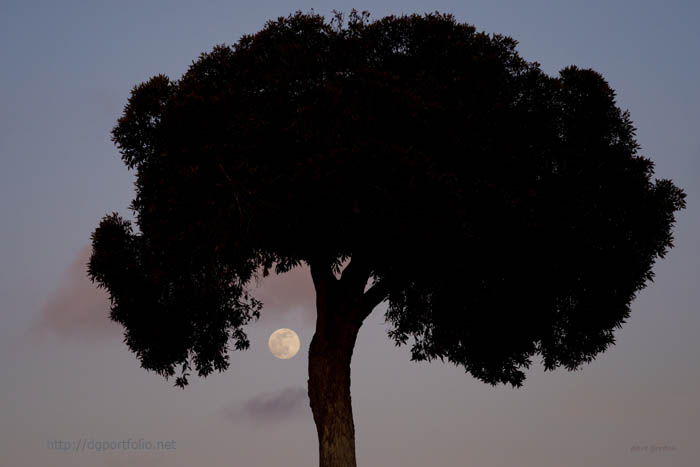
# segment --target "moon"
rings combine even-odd
[[[290,359],[296,355],[300,348],[300,341],[298,336],[295,331],[287,328],[282,328],[275,331],[270,335],[268,344],[271,352],[274,356],[280,359]]]

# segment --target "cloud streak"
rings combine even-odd
[[[108,293],[103,289],[99,289],[87,276],[87,266],[92,249],[90,244],[85,244],[79,251],[76,257],[64,273],[57,288],[49,295],[39,312],[38,318],[31,326],[30,333],[43,335],[50,334],[68,338],[97,339],[121,335],[123,328],[109,319],[110,306]],[[312,324],[315,320],[315,291],[308,266],[299,266],[286,273],[277,275],[273,271],[268,277],[262,278],[257,284],[254,279],[249,285],[250,293],[264,303],[262,313],[264,318],[269,318],[297,314],[305,324]]]
[[[107,292],[93,284],[87,276],[87,265],[91,252],[91,245],[85,245],[80,249],[76,258],[65,272],[58,287],[50,294],[41,309],[38,318],[32,326],[30,332],[36,334],[44,334],[48,333],[73,338],[95,338],[117,336],[121,334],[121,327],[109,319],[110,304]]]
[[[315,322],[315,291],[308,266],[304,265],[295,268],[283,274],[277,275],[272,270],[268,277],[262,278],[258,285],[254,279],[249,286],[252,295],[263,302],[262,315],[275,315],[295,312],[300,314],[304,322]]]
[[[306,389],[301,387],[288,387],[274,392],[261,394],[249,399],[239,407],[226,407],[223,414],[230,420],[236,422],[242,421],[251,422],[257,424],[273,422],[292,418],[306,412],[308,398]]]

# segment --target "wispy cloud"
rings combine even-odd
[[[288,387],[278,391],[260,394],[248,400],[240,406],[233,407],[229,406],[224,408],[224,415],[230,420],[237,422],[242,420],[248,422],[259,423],[274,422],[291,418],[304,413],[308,407],[307,389],[300,387]]]
[[[315,292],[309,268],[304,265],[295,268],[283,274],[277,275],[272,270],[269,276],[261,279],[258,285],[253,281],[250,288],[253,295],[263,302],[264,306],[261,312],[263,320],[266,316],[295,312],[300,314],[305,323],[314,322],[316,314],[315,301]]]
[[[108,294],[104,289],[99,289],[87,276],[87,265],[91,252],[91,244],[86,244],[79,251],[73,262],[65,271],[58,286],[47,298],[30,330],[34,334],[52,334],[72,338],[98,339],[113,336],[120,336],[122,331],[121,327],[109,319],[110,304]],[[315,293],[308,266],[300,266],[284,274],[276,275],[273,270],[268,277],[261,279],[258,284],[254,281],[248,286],[253,295],[264,303],[263,318],[298,313],[306,324],[313,323],[315,316]]]
[[[91,252],[91,245],[85,245],[79,251],[78,255],[70,266],[65,272],[58,287],[50,294],[41,309],[37,320],[29,331],[42,334],[49,333],[72,338],[96,338],[120,335],[121,330],[120,326],[110,320],[109,315],[110,306],[107,292],[96,287],[87,276],[87,265]]]

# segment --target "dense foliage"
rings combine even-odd
[[[372,282],[384,284],[388,300],[389,335],[400,345],[412,340],[412,359],[449,359],[485,382],[520,385],[533,356],[540,355],[546,367],[575,369],[614,342],[613,331],[626,320],[634,295],[652,279],[653,262],[671,247],[674,213],[684,206],[684,194],[668,180],[653,180],[653,162],[639,154],[631,117],[616,106],[614,92],[598,72],[570,66],[553,78],[519,56],[513,38],[486,34],[443,14],[391,16],[373,22],[353,11],[346,24],[341,14],[328,23],[321,16],[300,13],[268,22],[261,31],[200,56],[177,82],[159,74],[135,88],[112,136],[126,164],[137,172],[136,195],[132,205],[140,232],[116,214],[104,218],[94,233],[89,275],[111,293],[112,319],[124,325],[126,342],[147,368],[169,377],[182,368],[177,384],[184,385],[191,366],[201,375],[226,368],[230,340],[240,350],[249,345],[242,327],[257,316],[262,306],[246,289],[259,267],[282,273],[303,263],[327,264],[336,269],[350,256],[370,263]]]

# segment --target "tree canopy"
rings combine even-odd
[[[669,180],[654,178],[654,162],[640,154],[630,114],[616,106],[615,93],[597,71],[570,66],[551,77],[517,54],[515,39],[479,31],[447,14],[391,16],[370,22],[366,13],[352,12],[346,20],[338,13],[329,24],[320,15],[298,13],[269,22],[260,31],[202,54],[177,81],[160,74],[135,87],[112,135],[126,165],[136,171],[136,195],[131,205],[139,231],[116,213],[103,218],[92,237],[91,278],[111,293],[111,318],[125,326],[125,341],[144,366],[185,386],[190,369],[201,376],[227,368],[229,345],[239,350],[248,347],[244,326],[258,317],[263,305],[248,288],[257,271],[283,273],[302,264],[326,266],[337,273],[348,258],[371,271],[367,299],[374,305],[388,299],[388,336],[399,345],[409,344],[413,360],[443,359],[458,365],[485,383],[521,385],[532,358],[540,357],[546,369],[576,369],[614,343],[614,331],[628,318],[633,298],[653,277],[653,263],[671,247],[674,213],[685,206],[685,194]]]

